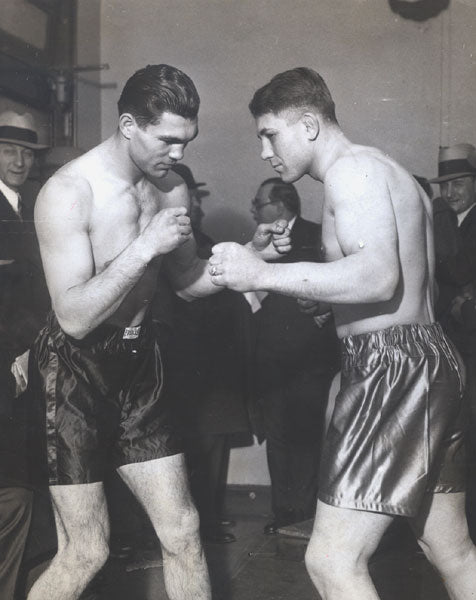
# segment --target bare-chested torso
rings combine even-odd
[[[154,214],[167,207],[167,195],[144,177],[133,184],[116,170],[108,155],[107,141],[84,155],[68,164],[58,172],[58,176],[77,182],[85,189],[85,215],[94,263],[95,275],[101,273],[144,229]],[[134,287],[127,295],[117,310],[105,322],[121,327],[133,326],[141,323],[153,296],[157,285],[157,277],[163,257],[156,257],[149,265]]]
[[[430,323],[434,321],[432,302],[434,269],[431,206],[429,199],[414,179],[394,161],[375,148],[353,145],[352,155],[372,162],[372,168],[380,169],[383,173],[393,208],[398,238],[398,252],[400,271],[399,282],[393,298],[387,301],[369,304],[337,304],[333,306],[337,330],[339,337],[379,330],[398,324],[421,323]],[[345,232],[341,232],[337,240],[333,209],[324,199],[322,233],[324,250],[327,262],[335,261],[347,255],[349,251],[345,244]],[[368,282],[362,281],[362,287]]]

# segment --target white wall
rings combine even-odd
[[[99,71],[86,71],[76,74],[76,101],[75,146],[83,150],[88,150],[102,141],[101,120],[101,91],[100,84],[101,80]],[[77,4],[76,57],[76,64],[80,66],[94,66],[101,64],[101,52],[100,43],[101,33],[100,28],[101,0],[78,0]]]
[[[231,450],[228,474],[228,483],[239,485],[270,485],[270,479],[266,456],[266,441],[259,445],[255,439],[254,445],[249,447],[235,448]]]
[[[202,99],[199,138],[187,150],[185,159],[193,168],[199,178],[208,182],[212,195],[206,202],[208,216],[204,225],[217,240],[231,238],[238,240],[249,234],[252,227],[247,205],[260,181],[274,173],[259,158],[259,147],[247,105],[254,91],[277,72],[300,65],[312,66],[324,76],[335,98],[339,120],[352,140],[382,147],[414,172],[427,176],[435,174],[438,145],[449,141],[476,140],[473,105],[476,89],[474,71],[476,48],[474,0],[452,0],[450,10],[425,24],[406,21],[392,13],[385,0],[182,0],[102,0],[101,60],[111,64],[111,71],[103,73],[103,81],[119,83],[119,90],[104,90],[102,97],[102,132],[104,138],[115,129],[117,95],[129,75],[147,63],[165,62],[180,67],[194,79]],[[319,208],[314,201],[320,194],[319,187],[308,179],[298,185],[305,201],[305,217],[319,218]]]

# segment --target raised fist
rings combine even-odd
[[[233,242],[225,242],[215,245],[212,249],[212,255],[209,260],[209,271],[213,283],[218,286],[223,286],[238,292],[250,291],[259,289],[259,282],[262,271],[266,265],[261,258],[249,248]]]
[[[260,255],[262,259],[267,261],[278,260],[283,254],[287,254],[291,249],[291,245],[290,232],[287,221],[282,219],[271,223],[263,223],[258,226],[251,242],[251,248]]]
[[[187,241],[192,237],[192,231],[190,219],[187,215],[187,209],[184,207],[165,208],[153,216],[141,235],[142,240],[147,246],[153,256],[156,256],[169,253]]]

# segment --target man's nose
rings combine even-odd
[[[270,160],[273,156],[274,154],[271,145],[267,140],[263,140],[262,142],[262,146],[261,157],[263,160]]]
[[[183,159],[184,155],[184,146],[182,145],[176,145],[172,146],[169,152],[169,157],[175,161],[179,161]]]
[[[258,222],[259,218],[259,216],[257,208],[252,204],[250,208],[250,211],[255,221]]]
[[[23,153],[21,149],[17,149],[16,152],[14,160],[15,165],[19,167],[23,167],[25,163],[25,159]]]

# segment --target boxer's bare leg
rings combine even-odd
[[[428,495],[418,517],[410,521],[412,527],[427,558],[439,572],[452,600],[476,600],[476,549],[469,536],[465,512],[465,493],[440,493],[432,495]]]
[[[126,465],[119,468],[118,472],[122,478],[144,507],[160,540],[163,552],[165,584],[170,600],[209,600],[211,595],[208,571],[199,533],[199,517],[190,495],[183,454],[140,463]]]
[[[28,600],[76,600],[105,562],[108,556],[109,522],[105,497],[102,483],[54,486],[50,488],[56,524],[58,543],[58,552],[47,569],[34,584],[28,596]]]
[[[368,571],[368,560],[375,551],[382,536],[392,521],[392,517],[384,514],[334,507],[318,501],[314,528],[306,554],[306,566],[313,582],[324,600],[378,600],[378,596]]]

